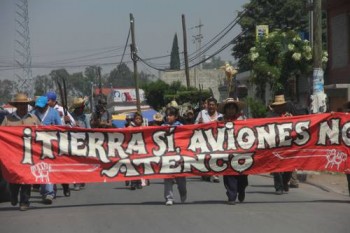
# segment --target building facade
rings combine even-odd
[[[328,0],[323,2],[323,8],[327,11],[328,37],[328,47],[329,57],[327,81],[325,87],[325,91],[328,97],[330,111],[344,111],[344,104],[350,100],[350,0]]]

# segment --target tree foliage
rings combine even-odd
[[[133,73],[125,63],[121,63],[123,64],[118,65],[118,67],[110,72],[108,79],[107,77],[107,82],[111,84],[114,87],[130,87],[135,86],[135,83]]]
[[[163,81],[161,80],[157,80],[157,81],[150,83],[147,84],[141,87],[144,89],[146,98],[149,105],[153,108],[157,110],[161,109],[166,104],[165,102],[164,95],[169,88],[169,85]]]
[[[265,118],[267,115],[267,109],[265,103],[264,103],[258,99],[255,99],[251,97],[248,97],[246,100],[246,101],[250,108],[251,114],[253,118]]]
[[[249,3],[243,6],[244,10],[238,13],[243,16],[239,22],[242,29],[245,33],[234,42],[234,46],[232,50],[232,55],[239,60],[239,65],[240,70],[248,70],[252,67],[248,57],[250,48],[254,46],[255,40],[255,25],[268,25],[270,31],[279,30],[289,30],[291,29],[300,32],[306,32],[308,28],[308,11],[305,6],[306,2],[305,0],[251,0]]]
[[[170,69],[173,70],[179,70],[180,68],[180,59],[179,50],[177,34],[175,33],[172,46],[170,62]]]
[[[34,96],[39,96],[43,95],[50,90],[52,90],[54,86],[53,82],[50,76],[46,75],[40,75],[36,77],[35,76],[34,83]]]
[[[0,102],[2,103],[6,103],[10,101],[12,97],[12,92],[14,89],[16,82],[6,79],[2,80],[0,80]]]
[[[287,31],[276,30],[276,31],[270,33],[268,37],[262,38],[257,41],[248,54],[248,56],[253,73],[252,80],[257,86],[257,93],[259,97],[263,97],[266,84],[270,84],[273,92],[285,89],[287,96],[292,97],[296,94],[289,91],[288,84],[290,80],[296,80],[302,77],[307,77],[312,71],[312,51],[309,40],[302,40],[297,32],[291,30]],[[324,53],[323,61],[328,62],[328,54]]]
[[[182,104],[188,102],[192,104],[197,104],[201,100],[208,98],[211,95],[209,91],[202,91],[192,87],[192,88],[188,89],[184,86],[179,81],[171,83],[170,85],[161,80],[157,80],[157,81],[149,83],[141,87],[144,89],[147,102],[153,109],[159,110],[163,107],[167,105],[168,103],[174,99],[176,100],[178,104]]]

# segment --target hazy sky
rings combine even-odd
[[[32,69],[33,75],[44,74],[55,68],[66,67],[69,72],[83,71],[87,65],[102,65],[102,73],[107,73],[120,62],[130,26],[129,14],[132,13],[135,19],[135,33],[138,55],[143,58],[150,58],[170,55],[174,34],[178,35],[180,52],[183,52],[182,13],[186,19],[188,51],[190,55],[196,50],[196,46],[193,42],[193,36],[198,34],[198,29],[193,27],[199,24],[200,19],[203,25],[202,30],[202,45],[209,41],[227,26],[237,15],[237,11],[242,10],[241,6],[250,0],[100,0],[28,0],[30,40],[32,60],[33,67],[42,67]],[[15,41],[18,37],[15,30],[19,28],[15,23],[16,15],[16,4],[21,0],[0,0],[0,78],[12,79],[18,70],[13,69],[16,45]],[[205,55],[210,55],[237,35],[241,30],[238,25],[212,49]],[[170,57],[150,61],[156,66],[159,67],[170,64]],[[226,60],[234,60],[230,53],[232,46],[217,55]],[[139,69],[147,73],[156,73],[155,70],[139,63]],[[124,61],[131,61],[129,45],[126,50]],[[114,63],[111,65],[104,65],[108,63]]]

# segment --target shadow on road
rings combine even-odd
[[[52,205],[35,206],[31,206],[30,209],[31,211],[45,209],[49,209],[72,208],[86,207],[117,206],[148,206],[152,205],[159,206],[163,206],[169,208],[165,206],[163,201],[155,202],[126,203],[97,203],[93,204],[65,205],[56,206]],[[280,204],[303,203],[331,203],[346,204],[350,204],[350,200],[334,200],[328,199],[330,200],[323,200],[301,201],[272,201],[274,202],[268,201],[260,201],[237,203],[237,205],[241,205],[264,204]],[[227,205],[225,201],[219,200],[210,200],[206,201],[196,201],[183,203],[183,204],[179,203],[175,203],[175,206],[179,206],[184,205],[184,206],[195,205]],[[16,207],[4,207],[0,208],[0,211],[18,211],[18,206]],[[34,201],[31,203],[40,203],[42,202]]]

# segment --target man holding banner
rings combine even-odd
[[[239,174],[237,175],[224,175],[224,185],[226,189],[226,193],[228,198],[228,205],[234,205],[236,201],[237,195],[239,202],[243,202],[245,198],[245,190],[248,185],[248,176],[243,174]],[[223,114],[223,119],[218,119],[227,122],[232,122],[238,120],[243,120],[244,116],[240,113],[244,107],[244,103],[239,101],[232,98],[227,98],[220,106],[220,110]]]
[[[6,116],[3,121],[1,126],[22,126],[41,125],[40,121],[34,114],[28,113],[28,105],[30,101],[26,94],[22,93],[17,93],[14,97],[12,101],[8,103],[16,108],[16,111]],[[9,183],[10,191],[10,196],[11,204],[15,207],[18,203],[18,195],[20,192],[20,210],[23,211],[27,210],[29,207],[29,201],[31,193],[31,185],[29,184]],[[11,156],[10,154],[6,156]]]
[[[274,186],[276,190],[276,194],[279,195],[283,194],[283,192],[288,193],[289,189],[289,183],[291,179],[292,175],[292,171],[287,171],[283,172],[279,172],[273,173],[274,179]],[[287,103],[284,96],[284,95],[276,95],[273,103],[270,105],[273,111],[279,116],[284,117],[289,117],[293,115],[286,110]]]
[[[35,108],[34,114],[41,120],[42,125],[46,125],[50,126],[55,125],[62,125],[62,124],[61,118],[58,111],[48,105],[48,97],[46,96],[39,96],[35,103],[36,110]],[[56,194],[54,189],[54,185],[50,183],[46,183],[48,184],[42,184],[40,188],[40,190],[44,204],[52,204],[54,198],[55,198]]]

